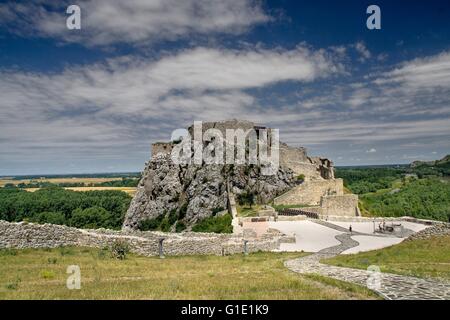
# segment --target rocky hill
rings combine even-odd
[[[333,163],[327,159],[308,157],[304,148],[296,148],[280,143],[280,165],[274,175],[265,175],[261,173],[265,166],[261,164],[243,164],[239,165],[231,164],[177,164],[171,159],[171,154],[176,142],[157,143],[152,146],[152,158],[147,162],[135,195],[124,220],[123,229],[138,229],[142,221],[153,219],[164,219],[171,225],[171,230],[175,230],[176,222],[181,220],[188,229],[198,221],[216,214],[227,209],[229,192],[237,196],[244,193],[254,195],[257,203],[268,203],[281,194],[296,186],[299,182],[298,174],[302,173],[302,178],[308,180],[334,178]],[[225,121],[204,123],[202,129],[215,128],[222,132],[228,129],[256,129],[266,128],[247,121],[229,120]],[[203,141],[203,147],[207,148],[209,144]],[[192,134],[193,126],[187,129]]]

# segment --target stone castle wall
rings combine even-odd
[[[152,144],[151,155],[153,157],[158,154],[170,154],[173,148],[173,144],[170,142],[158,142]]]
[[[343,179],[337,179],[327,180],[316,180],[306,181],[298,186],[295,187],[282,195],[274,199],[274,204],[281,205],[292,205],[301,204],[305,205],[316,206],[320,205],[321,197],[327,195],[343,195]]]
[[[173,233],[151,232],[126,232],[101,229],[97,230],[87,230],[50,224],[18,223],[12,223],[0,220],[0,248],[53,248],[63,246],[77,246],[101,248],[112,245],[116,241],[124,241],[129,245],[131,252],[146,256],[155,256],[159,254],[158,242],[161,237],[165,238],[164,243],[164,254],[169,255],[219,255],[223,252],[227,254],[243,253],[243,236],[231,234],[196,233]],[[248,252],[269,251],[279,248],[280,241],[283,241],[284,236],[277,234],[266,234],[259,238],[248,238]]]
[[[321,214],[331,213],[336,216],[358,216],[360,215],[358,207],[358,196],[353,194],[346,194],[344,195],[336,195],[324,196],[321,198],[321,202],[320,206],[321,210]]]

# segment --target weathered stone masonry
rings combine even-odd
[[[301,205],[299,204],[310,206],[306,211],[315,212],[321,215],[349,216],[350,217],[359,216],[360,214],[358,207],[358,196],[353,194],[344,194],[343,180],[339,178],[335,179],[326,179],[306,181],[298,186],[297,186],[280,196],[274,199],[274,203],[278,205]]]
[[[158,246],[159,238],[164,238],[164,254],[169,255],[214,255],[243,253],[243,240],[248,240],[248,252],[269,251],[279,248],[279,243],[291,241],[292,239],[274,231],[267,233],[260,238],[245,238],[241,235],[204,233],[173,233],[151,232],[126,232],[101,229],[93,230],[76,229],[71,227],[48,224],[21,223],[12,223],[0,220],[0,248],[53,248],[63,246],[77,246],[101,248],[108,246],[119,240],[124,241],[129,245],[131,252],[146,256],[155,256],[159,255]]]

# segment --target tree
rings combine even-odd
[[[64,214],[60,212],[43,212],[31,218],[32,223],[33,222],[42,223],[47,223],[61,225],[65,224],[66,219],[65,218]]]
[[[110,226],[111,224],[112,215],[108,211],[103,208],[99,207],[92,207],[83,210],[79,208],[73,211],[72,216],[70,220],[70,224],[75,227],[80,228],[89,228],[93,229],[102,227],[106,228]]]

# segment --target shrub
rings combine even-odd
[[[129,247],[127,242],[121,240],[117,240],[113,242],[110,249],[112,257],[120,260],[124,260],[129,252]]]
[[[177,209],[172,209],[169,214],[168,218],[168,222],[171,226],[172,225],[178,220],[178,216]]]
[[[176,209],[172,209],[167,216],[166,213],[155,218],[143,220],[139,225],[138,229],[142,231],[159,230],[165,232],[169,232],[171,228],[179,219],[179,211]]]
[[[169,232],[171,228],[172,224],[170,222],[168,217],[164,217],[162,221],[160,227],[159,225],[159,230],[163,232]]]
[[[146,219],[140,222],[138,229],[141,231],[145,231],[158,230],[164,217],[165,216],[161,215],[157,217],[156,218]]]
[[[18,253],[19,252],[15,249],[6,248],[4,249],[0,249],[0,256],[16,256]]]
[[[252,192],[241,192],[243,193],[239,194],[237,198],[239,205],[249,205],[250,207],[251,208],[254,203],[255,205],[255,194]]]
[[[299,182],[303,182],[305,180],[305,176],[304,174],[300,174],[296,177],[298,183]]]
[[[218,215],[216,214],[218,213],[225,210],[223,207],[216,207],[218,208],[214,208],[212,211],[212,215],[214,216]]]
[[[51,264],[56,264],[57,262],[57,258],[51,257],[49,258],[48,259],[48,263]]]
[[[203,232],[226,233],[232,233],[233,229],[231,224],[232,218],[230,214],[228,214],[221,216],[209,217],[202,220],[193,226],[192,231],[197,232]]]
[[[179,220],[176,224],[175,228],[176,232],[181,232],[186,229],[186,226],[184,222],[180,221]]]
[[[179,218],[180,220],[184,218],[187,212],[188,204],[186,203],[184,203],[181,207],[179,211]]]
[[[6,284],[5,288],[9,290],[17,290],[19,285],[21,281],[21,279],[20,278],[16,278],[14,281]]]

